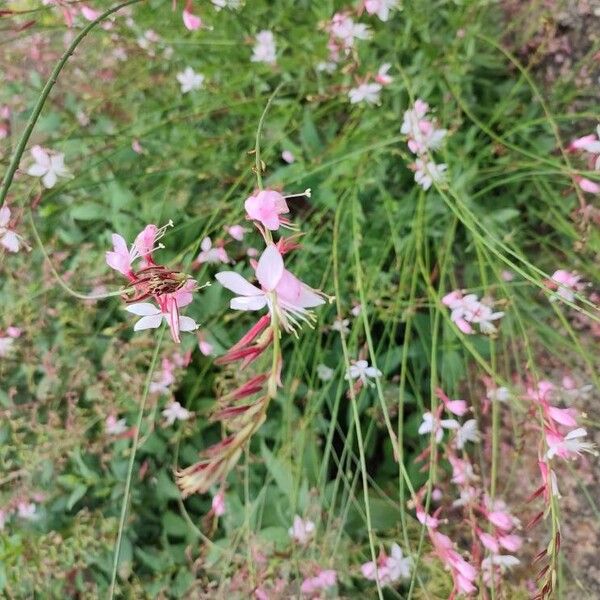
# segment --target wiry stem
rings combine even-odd
[[[46,101],[51,91],[67,61],[81,42],[94,27],[103,21],[109,16],[124,7],[141,1],[143,0],[129,0],[102,13],[98,18],[88,24],[74,39],[55,66],[38,99],[28,120],[25,128],[16,146],[15,151],[3,179],[0,189],[0,206],[4,203],[15,174],[34,127],[40,115]]]
[[[118,567],[119,557],[122,543],[122,539],[127,515],[131,486],[134,465],[140,437],[140,433],[146,402],[148,396],[151,380],[158,357],[159,351],[165,331],[164,325],[161,330],[158,338],[147,374],[143,393],[137,417],[133,441],[132,442],[122,504],[116,543],[114,553],[112,574],[108,597],[111,600],[114,598]]]

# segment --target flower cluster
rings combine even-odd
[[[449,293],[442,298],[442,303],[447,306],[451,311],[451,319],[456,325],[460,331],[466,334],[474,334],[473,324],[477,324],[481,332],[488,335],[495,334],[497,330],[493,322],[503,317],[505,312],[494,312],[488,301],[481,300],[474,294],[463,295],[462,290],[456,290]]]
[[[258,260],[251,259],[256,285],[236,271],[223,271],[216,274],[217,282],[236,295],[229,302],[233,310],[253,312],[267,310],[241,339],[215,362],[219,365],[240,364],[237,376],[251,366],[261,364],[260,358],[272,347],[272,356],[267,369],[260,367],[246,381],[219,397],[211,419],[220,422],[232,433],[219,443],[205,450],[199,462],[179,472],[176,477],[185,496],[195,492],[205,493],[215,484],[221,482],[237,462],[244,446],[264,421],[269,403],[281,385],[282,356],[280,346],[280,337],[283,332],[296,334],[303,324],[312,325],[314,318],[312,309],[325,303],[325,295],[305,284],[285,267],[284,256],[299,247],[294,237],[281,237],[276,243],[272,234],[284,227],[290,229],[296,228],[286,216],[289,212],[288,202],[300,196],[310,197],[310,189],[299,195],[285,196],[273,189],[260,189],[245,200],[246,215],[263,237],[266,246]],[[233,233],[243,237],[244,230],[238,227]],[[211,252],[207,243],[203,252]],[[205,253],[203,261],[209,257]]]
[[[569,151],[583,154],[586,160],[588,168],[591,170],[600,171],[600,125],[597,126],[596,133],[583,136],[572,141],[569,146]],[[583,191],[596,194],[600,193],[600,183],[577,175],[576,180],[579,186]]]
[[[184,273],[173,271],[155,262],[153,258],[153,252],[163,246],[156,243],[164,235],[167,228],[172,226],[172,222],[161,228],[153,224],[148,225],[138,235],[129,249],[124,237],[113,233],[113,251],[106,252],[106,263],[127,278],[131,292],[123,296],[128,305],[126,310],[135,315],[141,317],[134,326],[135,331],[158,328],[164,320],[169,326],[173,341],[180,343],[180,331],[195,331],[198,326],[192,318],[180,314],[180,309],[192,302],[197,286],[196,282]],[[134,262],[141,261],[141,267],[134,269]],[[152,298],[157,304],[142,301]]]
[[[407,143],[409,150],[418,157],[413,166],[415,173],[415,180],[424,190],[428,190],[434,182],[438,183],[443,182],[447,165],[442,163],[437,165],[431,157],[431,152],[440,148],[441,144],[447,133],[445,129],[437,128],[435,121],[427,117],[429,105],[421,99],[417,99],[413,107],[405,112],[401,129],[401,133],[407,136]]]
[[[412,564],[412,557],[405,557],[401,548],[397,543],[393,543],[391,547],[391,551],[389,555],[382,549],[376,561],[371,561],[361,565],[361,571],[364,577],[369,580],[374,580],[378,579],[381,585],[391,585],[402,579],[406,579],[410,577]]]

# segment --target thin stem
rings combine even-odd
[[[257,182],[257,186],[260,190],[264,189],[262,178],[262,167],[263,167],[260,155],[260,139],[265,118],[276,96],[280,90],[285,84],[285,82],[281,82],[275,89],[271,95],[260,117],[257,128],[255,142],[255,173]]]
[[[128,509],[133,471],[134,464],[139,442],[141,426],[152,377],[157,361],[161,344],[166,327],[162,326],[159,335],[150,364],[146,378],[144,389],[137,417],[136,425],[130,453],[123,500],[122,504],[117,537],[115,545],[111,582],[108,596],[109,600],[114,598],[120,552],[121,550],[122,540]]]
[[[28,214],[32,231],[35,239],[44,257],[47,262],[54,277],[59,285],[69,294],[79,299],[86,300],[96,300],[111,297],[120,296],[127,292],[130,288],[124,288],[111,292],[100,294],[83,294],[72,289],[63,279],[56,270],[52,263],[50,258],[47,253],[35,224],[31,210]]]
[[[74,39],[55,66],[38,99],[28,120],[25,128],[16,146],[15,151],[4,177],[0,189],[0,206],[4,203],[15,174],[34,127],[40,115],[46,101],[51,91],[67,61],[81,42],[94,27],[103,21],[109,16],[124,7],[141,1],[143,0],[127,0],[127,1],[102,13],[98,18],[88,24]]]

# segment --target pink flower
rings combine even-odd
[[[127,246],[127,243],[123,237],[118,234],[113,234],[112,237],[113,247],[113,251],[108,251],[105,253],[107,265],[130,279],[133,278],[131,265],[137,256],[133,245],[130,251]]]
[[[393,78],[387,73],[391,67],[391,63],[384,63],[380,67],[376,76],[375,77],[376,82],[384,86],[388,85],[393,82]]]
[[[584,177],[576,176],[575,179],[581,189],[586,192],[596,194],[600,193],[600,184],[593,181]]]
[[[283,222],[278,215],[288,213],[289,209],[284,196],[278,192],[273,190],[263,190],[250,197],[245,201],[245,207],[248,218],[259,222],[268,229],[274,231],[278,229]]]
[[[291,331],[303,321],[310,322],[312,318],[312,314],[308,309],[318,306],[324,303],[322,295],[305,284],[284,268],[283,260],[279,251],[275,245],[269,244],[261,256],[256,267],[256,275],[261,289],[251,284],[239,274],[233,271],[221,272],[216,275],[216,279],[226,288],[239,295],[230,301],[230,307],[235,310],[252,311],[268,307],[270,314],[277,318],[280,323],[286,330]]]
[[[0,244],[7,250],[14,253],[18,252],[20,248],[20,244],[19,237],[14,230],[10,229],[9,226],[11,212],[8,206],[3,206],[0,209]]]
[[[139,140],[137,139],[133,139],[132,144],[131,146],[133,151],[138,154],[142,154],[144,151],[142,146]]]
[[[470,564],[454,549],[454,545],[449,537],[433,529],[428,529],[429,536],[434,547],[435,553],[440,559],[450,570],[452,574],[454,585],[454,593],[462,593],[469,594],[477,590],[474,584],[477,577],[477,570]]]
[[[38,145],[31,148],[31,154],[35,162],[27,169],[27,174],[37,177],[41,177],[43,186],[50,189],[56,184],[58,177],[68,177],[68,172],[64,165],[64,154],[60,153],[52,153]]]
[[[297,542],[302,545],[306,545],[313,535],[315,531],[315,524],[311,521],[307,519],[302,519],[299,515],[295,515],[292,526],[288,531],[289,535]]]
[[[207,341],[204,336],[203,332],[199,331],[198,334],[198,344],[200,352],[205,356],[209,356],[213,354],[214,349],[212,344]]]
[[[37,520],[38,516],[35,503],[29,503],[25,501],[20,501],[17,505],[17,512],[19,517],[26,520]]]
[[[202,23],[201,18],[191,12],[191,2],[188,2],[187,7],[183,10],[182,15],[184,25],[188,30],[192,31],[197,30],[201,27]]]
[[[107,416],[105,420],[105,429],[107,434],[112,435],[120,435],[124,433],[127,429],[126,420],[123,418],[118,420],[115,415],[111,415]]]
[[[503,312],[493,312],[490,306],[479,300],[475,294],[469,294],[463,297],[462,292],[457,290],[450,293],[442,298],[442,303],[451,308],[451,319],[463,333],[470,334],[474,332],[470,324],[474,323],[478,324],[482,333],[487,334],[491,334],[496,332],[496,328],[491,321],[500,319],[504,314]]]
[[[226,510],[224,491],[220,490],[212,499],[212,510],[215,516],[219,517],[225,514]]]
[[[430,106],[421,99],[417,99],[412,109],[405,111],[401,128],[401,133],[408,137],[408,146],[411,152],[418,155],[424,155],[430,150],[437,150],[441,145],[443,140],[447,134],[447,130],[436,128],[433,122],[425,118]]]
[[[361,566],[361,572],[366,579],[375,580],[377,576],[382,585],[391,585],[401,579],[406,579],[410,577],[412,564],[412,558],[408,557],[404,557],[402,549],[398,544],[394,543],[391,547],[391,551],[389,555],[382,551],[376,563],[372,561],[365,563]]]
[[[7,335],[12,338],[17,338],[21,336],[22,332],[22,330],[18,327],[13,326],[9,326],[6,331]]]
[[[212,247],[212,242],[210,237],[205,237],[201,243],[201,248],[202,250],[195,261],[197,264],[210,263],[229,263],[230,260],[224,247],[220,246]]]
[[[292,152],[288,150],[284,150],[281,155],[282,159],[285,163],[292,164],[295,160],[295,158]]]
[[[568,147],[569,150],[574,151],[581,150],[585,150],[590,144],[594,144],[597,140],[595,134],[588,134],[590,135],[583,136],[575,139],[571,141]]]
[[[82,5],[80,8],[82,14],[85,19],[89,21],[94,21],[99,17],[100,17],[102,13],[93,9],[86,5]]]
[[[225,228],[231,237],[238,241],[243,241],[247,229],[240,225],[236,224]]]
[[[575,302],[575,296],[574,292],[578,292],[583,288],[583,284],[580,281],[581,277],[575,273],[560,269],[554,272],[551,278],[551,282],[557,286],[557,293],[551,297],[551,301],[559,297],[570,302]]]
[[[443,403],[446,409],[450,412],[458,416],[463,416],[468,410],[468,406],[466,401],[462,400],[450,400],[448,396],[445,394],[441,388],[436,389],[436,394]]]
[[[319,591],[336,585],[337,579],[337,574],[335,570],[322,570],[314,577],[306,578],[301,585],[301,592],[305,594],[312,594]]]
[[[371,15],[376,14],[380,20],[384,22],[388,20],[390,11],[398,5],[398,0],[365,0],[364,5],[366,12]]]
[[[548,446],[548,450],[545,455],[548,460],[552,459],[555,455],[565,459],[574,458],[582,452],[594,453],[594,445],[589,442],[582,441],[582,438],[587,437],[587,431],[583,428],[578,428],[569,432],[564,436],[557,431],[546,428],[546,441]]]

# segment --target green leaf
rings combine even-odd
[[[263,441],[261,444],[261,453],[268,471],[272,475],[279,490],[289,498],[292,496],[293,490],[292,465],[289,463],[275,457],[267,447]]]
[[[72,208],[70,214],[75,220],[105,220],[107,213],[106,207],[94,202],[85,202]]]
[[[88,488],[85,484],[78,484],[73,490],[70,495],[67,501],[66,506],[68,510],[71,510],[76,503],[84,496]]]

